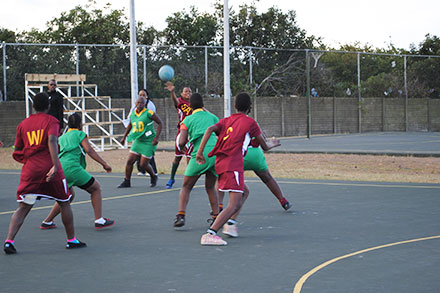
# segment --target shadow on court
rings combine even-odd
[[[440,185],[426,184],[400,184],[296,180],[280,179],[279,183],[289,201],[293,203],[292,211],[285,212],[275,198],[259,180],[252,178],[247,179],[251,194],[239,219],[239,238],[227,240],[229,245],[222,247],[204,247],[200,245],[200,236],[208,229],[209,206],[202,179],[193,191],[187,212],[187,223],[183,229],[177,231],[171,226],[177,210],[178,194],[182,181],[179,177],[173,190],[164,189],[168,176],[162,174],[157,188],[149,188],[149,178],[133,176],[132,188],[122,189],[115,188],[124,177],[120,174],[94,174],[102,186],[105,199],[103,203],[104,216],[117,220],[115,226],[107,230],[97,231],[93,230],[93,213],[88,194],[77,189],[76,201],[73,207],[77,237],[88,244],[87,249],[65,250],[65,237],[60,218],[56,219],[58,229],[41,231],[39,225],[49,211],[50,201],[39,202],[31,212],[16,239],[17,255],[0,255],[0,292],[169,292],[292,292],[296,284],[296,292],[433,292],[440,288],[439,268],[440,264]],[[0,171],[0,229],[2,237],[6,237],[10,216],[16,207],[15,194],[19,179],[19,171]],[[348,255],[369,248],[378,248],[350,256]],[[417,239],[409,243],[397,243],[411,239]],[[431,239],[422,239],[430,236],[438,236]],[[378,247],[386,244],[393,244],[386,247]]]

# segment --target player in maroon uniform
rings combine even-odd
[[[182,88],[181,97],[177,98],[177,97],[174,91],[176,86],[171,82],[166,82],[166,87],[164,88],[171,92],[170,93],[171,98],[179,116],[179,121],[177,127],[178,130],[175,143],[175,157],[172,164],[170,179],[166,185],[167,189],[171,189],[175,182],[174,178],[181,160],[185,156],[188,160],[191,156],[192,147],[190,145],[186,151],[181,151],[179,147],[180,124],[186,117],[192,114],[192,110],[190,106],[189,100],[192,93],[191,88],[187,87]]]
[[[68,190],[66,180],[58,158],[58,148],[57,139],[59,132],[59,121],[55,118],[45,113],[49,107],[49,96],[45,93],[39,93],[34,98],[33,106],[36,113],[24,120],[18,125],[13,158],[17,161],[24,164],[22,168],[17,194],[18,209],[14,212],[9,226],[8,235],[4,245],[4,250],[6,254],[12,254],[17,253],[14,244],[14,238],[22,225],[26,217],[32,208],[36,200],[43,199],[52,199],[57,201],[61,209],[62,219],[67,235],[67,243],[66,248],[77,248],[86,246],[86,244],[76,239],[74,233],[74,222],[69,200],[71,196]]]
[[[218,136],[217,144],[208,156],[216,156],[215,168],[219,176],[218,180],[219,190],[225,192],[229,192],[230,197],[227,207],[220,213],[206,233],[201,237],[201,245],[227,245],[227,242],[220,237],[216,235],[218,230],[226,223],[231,216],[239,210],[249,193],[248,187],[244,184],[244,175],[243,158],[246,152],[252,137],[256,139],[261,146],[263,150],[267,151],[279,145],[279,140],[273,140],[267,144],[256,121],[246,115],[251,111],[251,97],[246,93],[241,93],[236,96],[235,103],[235,107],[238,113],[222,119],[216,124],[208,128],[204,135],[196,156],[197,161],[202,165],[205,161],[203,151],[210,136],[214,131]]]

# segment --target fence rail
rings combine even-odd
[[[368,118],[364,110],[369,102],[365,98],[384,98],[384,117],[388,114],[387,99],[398,99],[404,123],[403,131],[412,129],[411,120],[413,114],[408,112],[411,105],[429,100],[433,101],[440,98],[440,56],[341,51],[329,51],[310,49],[282,49],[251,47],[230,47],[231,89],[233,94],[243,91],[248,91],[254,96],[254,104],[261,104],[268,97],[301,98],[306,104],[306,116],[302,122],[307,129],[306,134],[310,135],[317,131],[313,126],[317,97],[331,97],[334,105],[344,101],[356,110],[356,132],[368,131]],[[98,95],[129,99],[131,95],[130,88],[130,75],[129,46],[124,44],[50,44],[2,43],[1,81],[0,101],[24,101],[24,72],[51,73],[86,74],[89,83],[98,84],[100,91]],[[199,92],[208,97],[221,97],[223,92],[223,46],[191,46],[183,47],[138,45],[137,50],[140,87],[147,88],[154,99],[168,97],[168,92],[163,89],[163,83],[158,79],[157,72],[162,65],[169,64],[174,67],[176,74],[173,80],[178,90],[184,86],[190,86],[195,92]],[[289,106],[283,102],[279,106],[287,110],[279,113],[287,118]],[[255,107],[253,114],[260,121],[260,114]],[[432,111],[430,118],[436,119],[437,111]],[[329,108],[325,103],[320,106]],[[289,127],[281,125],[285,130]]]

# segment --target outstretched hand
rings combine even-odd
[[[269,140],[270,145],[271,143],[272,148],[275,147],[277,147],[281,145],[280,140],[280,139],[273,137]]]
[[[173,83],[169,81],[168,80],[165,84],[165,88],[163,88],[169,91],[172,92],[175,90],[175,87]]]

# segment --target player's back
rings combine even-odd
[[[217,144],[216,145],[209,155],[217,155],[216,166],[216,170],[231,171],[243,169],[243,157],[249,145],[252,136],[258,136],[261,132],[255,120],[242,113],[237,113],[222,119],[216,124],[219,128]]]
[[[215,124],[219,121],[218,117],[211,113],[200,109],[194,110],[192,115],[188,116],[182,123],[187,127],[188,131],[189,141],[194,144],[194,151],[198,151],[197,150],[201,142],[201,140],[207,128]],[[215,134],[212,134],[206,145],[215,145],[217,140]]]
[[[17,128],[17,137],[15,147],[18,149],[23,149],[24,154],[25,158],[29,158],[29,157],[38,153],[43,152],[49,154],[48,145],[48,137],[50,134],[54,134],[55,128],[58,128],[58,120],[52,116],[44,113],[38,113],[32,115],[26,119],[21,122]]]
[[[25,165],[22,171],[22,177],[28,177],[28,180],[37,180],[39,177],[38,173],[47,173],[52,166],[52,162],[49,151],[48,140],[49,135],[57,135],[59,130],[59,123],[57,119],[50,115],[43,113],[36,113],[21,122],[17,128],[17,135],[15,145],[16,150],[14,151],[13,155],[16,160],[25,164]]]

